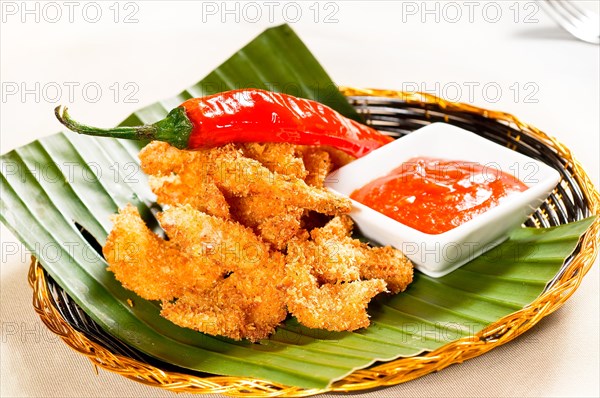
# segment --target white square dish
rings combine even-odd
[[[325,184],[327,188],[341,195],[348,197],[356,190],[377,178],[384,176],[411,158],[420,157],[440,158],[455,161],[476,162],[499,170],[515,177],[528,186],[527,190],[512,194],[495,207],[448,231],[440,234],[427,234],[403,224],[354,200],[351,216],[364,236],[377,243],[397,247],[412,261],[417,269],[432,277],[441,277],[456,269],[467,262],[489,250],[507,238],[509,232],[523,223],[548,196],[560,181],[560,174],[554,169],[543,163],[499,145],[466,130],[444,123],[434,123],[396,140],[337,170],[328,176]]]

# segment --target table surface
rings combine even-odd
[[[72,104],[80,119],[111,126],[139,107],[174,94],[197,81],[267,27],[288,21],[339,85],[426,91],[451,99],[509,112],[557,137],[571,149],[598,186],[599,168],[599,47],[577,41],[559,28],[532,2],[299,2],[127,2],[68,3],[3,2],[0,32],[2,94],[0,153],[61,130],[51,111],[57,103]],[[560,310],[548,317],[523,336],[480,357],[401,385],[356,396],[598,396],[599,336],[598,264],[594,265],[578,290]],[[1,319],[1,396],[17,396],[175,396],[169,392],[141,385],[100,369],[97,374],[92,365],[45,329],[31,307],[31,292],[26,279],[30,256],[4,226],[0,227],[2,252],[0,307]],[[586,2],[585,6],[598,6],[597,2]]]

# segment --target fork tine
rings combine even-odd
[[[567,0],[555,0],[555,2],[562,6],[564,9],[574,17],[580,20],[585,20],[590,19],[590,17],[586,11],[581,9],[576,4],[571,1]]]
[[[545,0],[540,4],[552,18],[571,33],[574,35],[576,34],[571,29],[576,29],[576,25],[574,24],[572,19],[571,14],[566,14],[564,9],[558,4],[554,1],[549,0]]]
[[[590,16],[590,12],[587,13],[583,11],[574,4],[567,1],[559,0],[545,0],[537,2],[547,13],[554,20],[567,31],[577,38],[584,41],[595,44],[600,44],[600,30],[597,16],[594,18]]]

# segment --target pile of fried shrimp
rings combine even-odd
[[[156,141],[149,144],[140,152],[141,168],[149,177],[150,186],[163,210],[155,215],[164,233],[155,234],[144,222],[135,206],[128,205],[113,216],[114,226],[103,249],[110,270],[123,286],[145,299],[161,301],[161,315],[177,325],[209,334],[256,341],[268,337],[290,313],[305,327],[339,331],[350,331],[369,326],[367,307],[372,298],[383,292],[393,294],[404,291],[413,278],[413,266],[401,252],[391,247],[372,247],[352,237],[351,202],[324,189],[324,180],[331,171],[354,159],[330,147],[312,147],[287,144],[231,144],[216,148],[190,151],[177,149],[166,143]]]

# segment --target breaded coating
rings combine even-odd
[[[286,316],[285,295],[279,286],[284,276],[284,257],[280,252],[270,253],[268,246],[249,229],[239,224],[202,213],[189,206],[173,207],[158,215],[161,224],[170,237],[170,241],[164,241],[149,230],[141,219],[135,207],[127,206],[115,218],[115,227],[111,233],[104,250],[109,267],[123,286],[150,300],[161,300],[163,309],[161,314],[176,324],[211,334],[217,334],[236,339],[246,338],[254,341],[267,337]],[[136,250],[119,251],[119,246],[127,242]]]
[[[305,210],[291,206],[287,211],[267,218],[258,224],[256,228],[260,236],[278,250],[283,250],[287,248],[289,242],[294,239],[307,239],[309,235],[307,231],[302,226],[302,216]]]
[[[229,205],[222,193],[214,182],[210,183],[203,183],[199,181],[189,181],[189,174],[184,174],[181,176],[175,175],[160,177],[149,176],[149,183],[152,190],[157,196],[158,203],[171,206],[183,204],[187,204],[205,213],[226,219],[230,218]]]
[[[270,202],[268,207],[263,197],[259,196],[250,196],[246,197],[233,197],[229,198],[233,214],[232,217],[241,223],[250,227],[264,240],[269,243],[278,250],[283,250],[287,245],[290,240],[296,237],[308,238],[308,232],[302,228],[302,218],[304,210],[295,206],[287,206],[279,202]]]
[[[251,195],[253,196],[231,197],[229,201],[234,212],[233,217],[243,224],[251,227],[262,238],[278,250],[283,250],[291,239],[302,236],[307,237],[309,233],[301,227],[304,208],[287,204],[277,201],[269,201],[269,206],[265,206],[265,197],[261,195]],[[247,143],[239,144],[244,156],[258,161],[272,172],[287,176],[291,176],[306,180],[309,173],[305,167],[301,151],[298,146],[286,143]]]
[[[182,151],[163,142],[153,141],[141,150],[140,157],[142,170],[149,175],[149,183],[152,190],[157,196],[158,204],[167,205],[188,204],[203,212],[223,218],[230,218],[229,206],[223,194],[217,186],[213,178],[209,175],[206,161],[207,155],[206,151]],[[200,166],[191,173],[188,164],[193,162],[193,166]]]
[[[312,238],[318,241],[334,238],[341,239],[348,238],[353,230],[354,223],[349,216],[338,216],[330,220],[326,225],[321,228],[314,229],[311,233]]]
[[[108,269],[114,273],[116,278],[128,289],[136,292],[139,296],[149,300],[170,300],[180,295],[186,288],[209,288],[221,274],[219,270],[209,264],[198,264],[175,248],[172,242],[165,241],[150,231],[141,218],[136,207],[129,205],[112,217],[114,226],[108,237],[103,250],[103,254],[109,265]]]
[[[385,280],[388,292],[395,294],[404,291],[413,279],[413,264],[406,258],[402,252],[389,246],[384,247],[374,247],[364,251],[367,257],[366,261],[360,266],[360,278],[367,279],[377,278]]]
[[[180,248],[181,252],[215,262],[222,266],[226,272],[232,272],[238,270],[251,270],[265,266],[269,258],[269,247],[248,228],[236,222],[229,221],[205,214],[194,209],[190,206],[180,206],[169,208],[156,216],[172,242]]]
[[[233,196],[243,197],[253,195],[260,195],[273,201],[278,201],[286,205],[291,205],[327,214],[345,214],[351,210],[351,203],[348,199],[334,194],[329,191],[309,186],[301,179],[272,172],[255,160],[245,157],[239,152],[229,151],[224,147],[214,149],[215,162],[221,165],[220,173],[212,174],[220,188]],[[269,206],[271,202],[265,202],[265,206]]]
[[[288,176],[294,176],[304,180],[308,173],[306,169],[300,152],[295,145],[287,143],[245,143],[239,145],[244,156],[258,161],[272,172]]]
[[[306,183],[311,186],[322,188],[324,185],[325,180],[327,176],[332,170],[334,166],[329,153],[317,147],[306,147],[302,154],[303,161],[308,173],[305,179]]]
[[[356,159],[356,158],[336,148],[329,146],[321,146],[320,148],[325,151],[327,151],[330,157],[333,166],[332,169],[336,169],[346,165],[350,163]]]
[[[361,252],[355,252],[334,241],[321,244],[306,240],[292,240],[287,247],[287,254],[293,257],[300,256],[310,268],[320,283],[327,283],[350,282],[360,279],[360,269],[359,264],[364,262],[365,258]]]
[[[284,259],[282,253],[271,253],[268,246],[248,228],[238,223],[222,219],[202,213],[189,206],[177,206],[158,214],[158,219],[173,243],[178,246],[181,252],[192,257],[199,263],[209,263],[219,268],[228,277],[220,279],[214,287],[208,291],[188,291],[174,303],[165,303],[163,315],[174,323],[208,333],[212,333],[207,327],[206,321],[219,328],[219,334],[236,339],[247,338],[254,341],[267,337],[286,316],[286,311],[283,291],[278,287],[284,275]],[[231,311],[232,317],[228,316]]]
[[[352,220],[347,216],[338,216],[329,221],[324,227],[313,229],[310,234],[311,240],[294,240],[288,246],[286,262],[286,277],[284,281],[286,288],[288,310],[305,326],[335,330],[353,330],[370,325],[366,311],[368,302],[377,294],[386,290],[395,293],[404,290],[412,280],[412,264],[397,250],[390,247],[373,248],[364,243],[350,237],[353,226]]]
[[[163,302],[161,315],[175,324],[184,327],[200,331],[212,335],[223,335],[237,340],[247,337],[242,331],[246,324],[244,310],[237,303],[242,301],[240,292],[225,286],[227,279],[219,282],[216,289],[189,293],[179,296],[175,302]]]
[[[295,256],[302,254],[301,256],[311,268],[312,272],[321,283],[334,283],[355,281],[360,278],[361,265],[368,259],[362,249],[364,244],[359,241],[349,237],[353,225],[350,217],[335,217],[322,228],[316,228],[310,232],[312,240],[292,241],[288,246],[288,254]]]
[[[214,289],[201,292],[188,292],[182,296],[174,303],[169,302],[163,303],[163,309],[161,315],[180,326],[190,328],[213,335],[221,335],[238,340],[244,338],[255,341],[268,337],[285,318],[287,314],[282,291],[279,287],[283,273],[283,256],[278,253],[269,260],[271,265],[267,268],[259,268],[252,272],[234,272],[225,279],[218,282]]]
[[[297,318],[300,323],[310,328],[319,328],[334,331],[350,331],[365,327],[371,324],[366,310],[369,302],[377,294],[385,291],[386,285],[382,279],[375,279],[336,284],[327,284],[319,286],[317,279],[311,274],[309,258],[304,257],[303,252],[298,252],[293,254],[288,254],[286,262],[286,276],[284,280],[284,285],[286,289],[288,311]]]
[[[307,209],[327,214],[341,214],[349,212],[351,204],[348,199],[339,197],[326,190],[308,186],[300,177],[305,177],[307,173],[304,167],[301,153],[295,146],[287,144],[244,144],[237,149],[233,144],[218,148],[189,151],[179,150],[162,142],[152,142],[144,148],[140,154],[143,170],[151,175],[150,180],[152,190],[157,194],[158,202],[164,205],[188,204],[201,211],[223,218],[236,220],[250,227],[264,239],[279,250],[285,249],[287,242],[295,237],[306,236],[306,231],[301,227],[303,215]],[[278,156],[283,156],[284,162],[275,162]]]
[[[188,190],[180,195],[187,196],[196,194],[194,186],[200,182],[210,183],[215,182],[221,191],[229,196],[244,197],[252,195],[261,195],[273,201],[279,201],[286,205],[291,205],[328,214],[344,214],[349,212],[351,208],[351,203],[349,199],[338,196],[326,190],[308,186],[303,180],[296,177],[272,172],[258,161],[244,156],[242,151],[231,145],[205,150],[190,151],[182,150],[160,144],[150,143],[140,154],[143,171],[157,177],[177,175],[181,180],[182,184],[189,184]],[[176,161],[176,165],[171,164]]]
[[[321,255],[313,260],[314,272],[322,282],[329,282],[355,280],[360,278],[367,279],[383,279],[387,284],[388,291],[395,293],[402,291],[412,282],[413,274],[413,267],[411,262],[398,250],[391,247],[372,247],[358,240],[350,237],[353,226],[353,222],[349,216],[339,216],[334,218],[322,228],[318,228],[311,231],[311,237],[314,243],[320,247],[317,252]]]
[[[412,265],[401,252],[390,247],[372,247],[352,237],[353,221],[346,215],[351,209],[351,201],[324,189],[324,182],[330,172],[354,159],[334,148],[276,143],[268,144],[249,143],[190,151],[177,149],[163,142],[151,142],[139,153],[142,168],[149,176],[150,187],[165,210],[156,216],[168,239],[162,239],[147,227],[135,207],[128,205],[113,217],[114,225],[103,250],[109,269],[124,286],[144,298],[161,302],[161,315],[175,324],[209,334],[256,341],[268,337],[290,312],[305,326],[333,331],[355,330],[370,325],[367,310],[369,301],[380,292],[402,292],[412,280]]]
[[[174,173],[179,174],[185,167],[187,162],[204,152],[203,150],[191,152],[192,151],[181,151],[165,142],[159,141],[152,141],[143,148],[138,155],[141,162],[142,171],[149,175],[159,176],[168,176]]]

